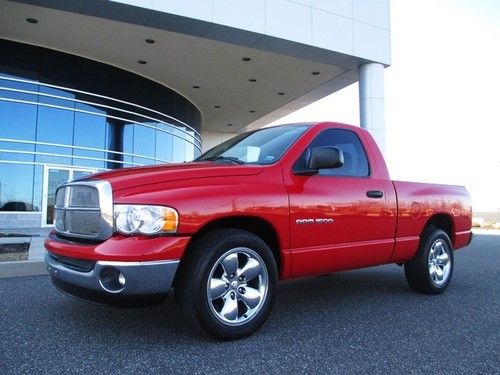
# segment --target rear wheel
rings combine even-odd
[[[405,264],[405,274],[410,287],[419,292],[429,294],[438,294],[443,292],[448,286],[451,280],[453,269],[453,252],[450,240],[447,234],[443,231],[432,226],[424,230],[419,247],[415,258]]]
[[[214,337],[227,340],[238,339],[249,335],[262,326],[271,311],[277,277],[276,263],[271,251],[265,242],[251,233],[241,230],[225,229],[211,232],[195,241],[181,267],[175,288],[175,294],[178,305],[183,314],[194,324],[201,327]]]

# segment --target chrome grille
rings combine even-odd
[[[69,201],[68,203],[69,207],[99,208],[99,196],[98,192],[96,188],[89,186],[85,186],[77,185],[71,187],[69,191]]]
[[[56,206],[63,207],[64,205],[65,196],[66,192],[66,187],[62,187],[57,191],[56,198]]]
[[[81,181],[67,184],[59,188],[56,193],[55,218],[55,228],[57,232],[67,237],[100,240],[104,240],[112,236],[113,230],[113,220],[112,215],[113,209],[111,185],[105,181]]]
[[[97,236],[99,234],[100,224],[100,211],[80,211],[72,210],[65,212],[65,225],[66,231],[71,233],[78,234],[93,236]]]

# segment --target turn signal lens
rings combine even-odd
[[[115,229],[120,232],[126,234],[143,233],[141,234],[152,235],[162,233],[176,233],[178,225],[178,214],[176,210],[170,207],[142,205],[114,205],[114,215]]]
[[[172,209],[172,210],[168,211],[164,213],[164,219],[163,230],[168,233],[176,232],[177,231],[178,221],[178,215],[176,211]]]

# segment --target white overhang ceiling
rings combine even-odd
[[[109,2],[94,2],[91,8],[84,0],[71,2],[45,1],[51,6],[34,6],[35,1],[0,1],[0,38],[37,45],[85,57],[125,69],[158,82],[176,91],[194,103],[202,113],[203,120],[202,131],[234,132],[257,128],[342,88],[357,80],[357,59],[343,55],[281,40],[267,40],[264,48],[253,48],[246,46],[244,40],[262,37],[248,32],[240,35],[240,30],[186,18]],[[38,19],[38,23],[34,24],[25,21],[30,17]],[[111,6],[122,12],[110,12],[105,6]],[[145,43],[146,38],[154,40],[153,44]],[[56,9],[61,3],[64,10]],[[140,65],[139,60],[148,62]],[[97,4],[105,4],[100,9]]]

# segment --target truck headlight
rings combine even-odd
[[[129,234],[140,233],[148,235],[163,233],[176,233],[178,224],[178,214],[176,210],[169,207],[145,205],[124,205],[118,204],[114,206],[114,223],[116,230],[125,234]]]

